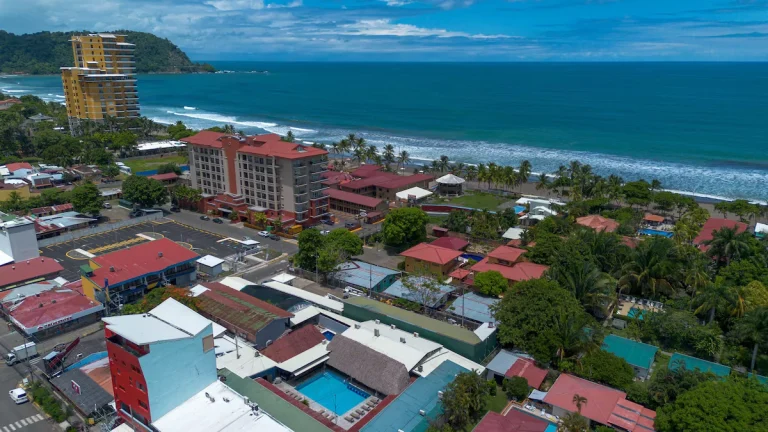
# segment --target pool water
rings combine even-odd
[[[315,402],[332,411],[338,415],[342,415],[367,399],[370,395],[358,388],[348,383],[340,375],[327,371],[313,377],[296,387],[296,389]]]
[[[526,207],[524,206],[514,206],[514,210],[516,214],[518,214],[526,210]]]
[[[478,262],[483,259],[483,256],[481,255],[471,254],[465,253],[461,255],[461,258],[467,259],[471,259]]]
[[[629,311],[627,316],[631,318],[636,318],[640,320],[643,320],[646,313],[646,311],[636,307],[632,307]]]
[[[322,333],[326,339],[326,340],[331,341],[335,335],[335,333],[331,331],[327,330]]]
[[[644,228],[639,230],[640,235],[641,234],[648,235],[652,235],[663,236],[668,238],[672,238],[674,233],[666,231]]]

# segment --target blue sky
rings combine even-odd
[[[76,0],[0,0],[0,29],[18,34],[46,30],[70,31],[84,29],[102,31],[120,28],[151,32],[170,39],[197,60],[428,61],[768,61],[768,0]]]

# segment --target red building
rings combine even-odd
[[[56,278],[64,269],[58,262],[53,259],[40,256],[40,257],[34,258],[16,263],[7,264],[0,267],[0,291],[16,286],[38,281]]]

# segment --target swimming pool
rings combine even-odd
[[[326,371],[313,377],[296,387],[296,389],[315,402],[332,411],[338,415],[342,415],[367,399],[370,395],[362,390],[348,383],[340,376],[335,373]]]
[[[335,334],[333,331],[327,330],[322,333],[327,340],[330,341],[332,340],[335,335]]]
[[[643,320],[645,315],[647,311],[641,309],[636,307],[631,307],[627,315],[630,318],[636,318],[639,320]]]
[[[475,261],[479,261],[483,259],[483,256],[481,255],[471,254],[465,253],[461,255],[461,258],[467,259],[471,259]]]
[[[652,235],[663,236],[668,238],[672,238],[674,233],[666,231],[644,228],[639,230],[639,234],[648,235]]]
[[[518,214],[526,210],[526,207],[524,206],[514,206],[514,210],[516,214]]]

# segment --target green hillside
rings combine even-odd
[[[59,74],[59,67],[73,66],[73,54],[69,40],[73,34],[95,33],[89,31],[67,32],[42,32],[30,34],[17,35],[0,30],[0,72],[7,73],[50,74]],[[136,73],[164,72],[169,73],[194,72],[213,72],[214,68],[210,64],[193,63],[186,54],[169,40],[160,38],[150,33],[117,30],[112,33],[126,35],[127,41],[136,45],[135,51]]]

